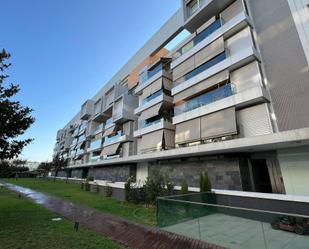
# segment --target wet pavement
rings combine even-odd
[[[26,197],[43,206],[49,210],[60,214],[64,217],[74,222],[78,222],[84,226],[110,238],[126,246],[143,249],[149,249],[153,248],[164,249],[196,249],[223,249],[223,247],[218,246],[202,241],[165,231],[155,228],[139,224],[124,218],[101,212],[91,208],[85,207],[54,197],[23,187],[7,183],[5,183],[5,187]]]

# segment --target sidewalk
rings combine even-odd
[[[91,208],[85,207],[54,197],[26,188],[11,184],[5,183],[5,187],[13,191],[17,192],[50,210],[59,214],[74,222],[78,222],[86,227],[106,236],[126,246],[143,249],[157,248],[168,249],[188,249],[192,248],[211,249],[222,249],[222,247],[214,245],[208,243],[183,236],[174,234],[169,232],[139,224],[123,218],[105,213],[99,211]]]

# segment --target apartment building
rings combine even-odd
[[[143,182],[157,168],[178,186],[185,178],[192,191],[198,191],[200,171],[208,171],[213,188],[220,189],[302,195],[309,194],[309,112],[309,26],[309,7],[305,0],[182,0],[180,9],[161,28],[95,96],[84,103],[79,112],[64,128],[58,131],[54,155],[68,160],[68,171],[58,172],[59,176],[82,178],[89,175],[98,180],[124,182],[130,176],[134,176],[137,182]],[[191,33],[173,49],[168,50],[166,45],[175,40],[183,29]]]

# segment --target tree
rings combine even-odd
[[[0,53],[0,160],[12,159],[19,155],[24,147],[28,145],[33,139],[18,140],[17,137],[22,134],[34,123],[35,119],[30,115],[32,111],[29,107],[25,107],[21,105],[19,101],[11,100],[12,97],[17,94],[20,90],[19,85],[11,83],[8,87],[4,87],[4,82],[9,76],[4,73],[12,64],[5,62],[10,58],[10,54],[4,49]]]
[[[61,156],[60,158],[57,154],[57,156],[53,158],[52,165],[52,170],[55,172],[54,177],[54,181],[55,181],[58,171],[65,169],[67,167],[68,163],[67,159],[63,159]]]

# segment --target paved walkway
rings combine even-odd
[[[70,220],[74,222],[78,222],[88,228],[96,231],[126,246],[135,248],[148,249],[154,248],[159,249],[199,249],[223,249],[223,247],[214,245],[198,240],[155,228],[139,224],[120,217],[104,213],[94,209],[77,205],[70,202],[35,191],[31,189],[22,187],[15,185],[6,183],[5,187],[31,199],[35,202],[54,212],[58,213]]]

